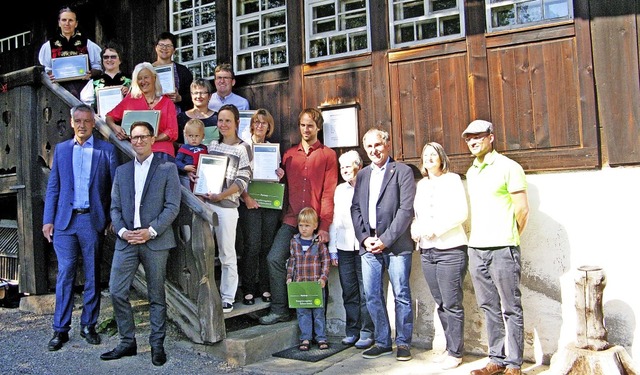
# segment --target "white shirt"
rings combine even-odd
[[[467,244],[467,237],[462,224],[466,221],[468,214],[468,208],[465,190],[459,175],[455,173],[445,173],[438,177],[424,178],[418,182],[414,203],[415,219],[411,227],[412,237],[420,236],[419,247],[423,249],[433,248],[442,249],[448,249]],[[435,233],[435,238],[428,240],[426,236]]]
[[[386,162],[382,167],[378,167],[372,163],[370,167],[372,169],[370,177],[369,190],[369,223],[372,230],[376,229],[377,217],[377,202],[380,194],[382,182],[384,177],[385,171],[388,164],[389,158],[387,158]]]
[[[142,195],[145,183],[150,167],[151,162],[153,158],[153,152],[148,158],[141,163],[135,157],[134,162],[134,174],[135,182],[134,180],[135,190],[135,203],[134,224],[134,228],[141,228],[140,211],[140,207]]]
[[[359,244],[356,237],[350,210],[354,193],[354,187],[347,182],[343,182],[337,186],[334,195],[334,211],[333,220],[330,229],[329,253],[337,253],[337,249],[348,251],[352,251],[359,250]]]

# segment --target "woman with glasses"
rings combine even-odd
[[[443,370],[457,367],[462,361],[464,345],[464,328],[463,283],[468,265],[467,244],[467,237],[462,225],[466,221],[468,214],[467,198],[460,176],[449,171],[450,161],[442,146],[434,141],[425,145],[422,151],[422,159],[420,170],[424,178],[417,183],[414,205],[415,217],[411,227],[412,238],[419,244],[423,273],[435,302],[446,340],[446,354],[438,358]]]
[[[129,135],[125,131],[121,125],[126,110],[160,110],[159,121],[152,150],[157,156],[169,161],[174,161],[175,155],[174,142],[177,138],[178,131],[176,110],[174,104],[168,96],[162,94],[162,89],[155,70],[152,64],[147,61],[136,65],[132,75],[132,83],[130,92],[119,104],[106,114],[105,120],[118,139],[123,140],[128,139]]]
[[[240,218],[239,223],[244,243],[244,252],[241,259],[240,270],[242,289],[244,293],[243,304],[252,306],[255,302],[255,296],[259,293],[264,302],[271,302],[271,297],[269,283],[268,267],[266,258],[275,236],[281,212],[275,209],[263,208],[245,191],[241,196],[239,211]],[[259,108],[252,117],[250,126],[251,140],[250,144],[268,143],[267,139],[273,134],[275,126],[273,116],[265,109]],[[284,175],[284,171],[281,167],[276,172],[280,180]]]
[[[120,51],[120,47],[114,43],[109,43],[101,53],[103,72],[100,76],[90,81],[81,92],[81,101],[89,105],[96,104],[96,91],[105,87],[117,86],[121,86],[121,91],[124,98],[129,92],[131,84],[131,79],[121,72],[121,67],[122,61]]]
[[[216,112],[208,108],[208,103],[213,89],[210,82],[204,79],[199,78],[194,80],[190,85],[190,96],[193,103],[193,107],[187,111],[179,113],[177,118],[178,124],[178,131],[177,148],[185,143],[183,131],[186,123],[192,119],[199,119],[204,123],[206,144],[213,140],[219,140],[219,132],[217,128],[217,117]]]

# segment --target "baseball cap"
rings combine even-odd
[[[493,123],[483,120],[473,120],[468,126],[462,133],[462,137],[465,137],[466,134],[493,133]]]

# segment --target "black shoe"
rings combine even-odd
[[[229,313],[233,311],[233,303],[223,302],[222,307],[223,313]]]
[[[266,296],[263,294],[261,298],[263,302],[268,303],[272,301],[272,297],[270,296]]]
[[[255,299],[252,294],[247,294],[243,299],[242,303],[245,305],[254,305],[255,303]],[[247,298],[247,296],[251,296],[251,298]]]
[[[63,343],[69,342],[69,337],[68,332],[54,332],[54,334],[52,338],[48,343],[48,350],[51,351],[56,351],[63,347]]]
[[[153,348],[152,346],[151,350],[152,364],[156,366],[161,366],[165,364],[167,359],[166,354],[163,347],[159,347]]]
[[[114,360],[119,359],[126,356],[133,356],[137,355],[137,347],[134,343],[134,345],[128,347],[122,346],[118,346],[112,350],[108,352],[101,354],[100,359],[107,361],[110,360]]]
[[[376,345],[371,346],[371,348],[367,350],[362,353],[363,358],[371,359],[380,357],[381,356],[386,355],[390,355],[392,352],[392,347],[386,348]]]
[[[96,331],[94,326],[83,326],[81,327],[80,336],[83,337],[89,344],[96,345],[97,345],[101,343],[101,339],[97,332]]]
[[[400,361],[407,361],[412,359],[412,357],[409,346],[407,345],[399,345],[397,348],[397,360]]]

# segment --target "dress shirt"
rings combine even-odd
[[[248,100],[241,96],[237,95],[232,92],[226,97],[222,97],[216,92],[212,94],[212,95],[208,105],[209,109],[213,110],[217,113],[222,105],[230,104],[234,105],[239,110],[249,110],[249,105]]]
[[[372,163],[371,166],[372,170],[370,179],[369,190],[369,219],[370,229],[375,230],[377,221],[376,209],[377,203],[380,193],[385,171],[389,161],[388,157],[385,163],[381,168]]]
[[[93,148],[93,136],[91,136],[82,146],[75,139],[73,150],[73,164],[74,186],[74,197],[73,208],[76,209],[89,208],[89,190],[91,171]]]
[[[144,187],[153,157],[153,153],[149,156],[141,164],[136,157],[134,161],[135,174],[134,172],[135,180],[135,202],[134,225],[135,228],[141,228],[140,211],[140,205]]]

